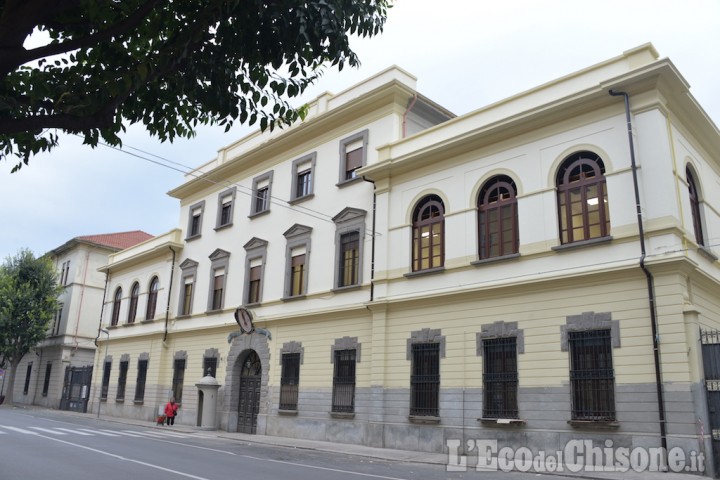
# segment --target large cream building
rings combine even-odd
[[[200,425],[197,383],[209,370],[221,385],[216,422],[220,429],[435,452],[447,451],[448,442],[493,438],[503,445],[557,451],[571,439],[612,440],[616,447],[659,446],[711,453],[716,426],[707,406],[715,400],[708,386],[718,365],[706,365],[718,347],[704,335],[720,326],[718,249],[720,158],[720,133],[689,92],[689,86],[669,60],[660,58],[651,45],[643,45],[622,55],[457,118],[416,91],[413,76],[395,66],[337,95],[324,94],[311,103],[308,119],[286,130],[251,135],[219,151],[218,157],[194,171],[170,194],[180,200],[180,228],[110,257],[102,328],[108,329],[96,359],[94,401],[106,414],[151,419],[171,395],[181,403],[179,423]],[[240,305],[253,315],[255,331],[242,334],[234,317]]]

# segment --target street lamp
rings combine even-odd
[[[101,385],[99,389],[98,400],[98,405],[97,418],[100,419],[100,412],[102,401],[101,403],[102,395],[102,390],[103,386],[102,384],[102,378],[101,380]],[[107,358],[110,334],[109,330],[104,328],[99,331],[107,335],[105,350],[105,358]],[[104,361],[101,363],[104,369]],[[103,375],[103,379],[104,377],[104,370],[102,374]]]

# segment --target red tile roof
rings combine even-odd
[[[133,231],[104,234],[81,236],[75,238],[74,240],[92,243],[99,245],[121,250],[125,249],[152,238],[153,236],[145,232],[138,230]]]

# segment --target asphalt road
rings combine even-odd
[[[528,478],[530,474],[493,472],[446,472],[443,466],[385,461],[332,453],[256,444],[218,437],[206,432],[179,432],[171,427],[155,428],[115,423],[90,416],[72,416],[48,410],[27,410],[3,407],[0,411],[0,480],[170,480],[187,479],[206,480],[249,479],[258,480],[271,479],[314,480],[347,479],[427,480],[473,478],[510,480]]]

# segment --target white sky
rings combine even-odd
[[[506,0],[497,2],[473,0],[399,0],[390,11],[385,31],[381,36],[352,43],[363,63],[360,69],[329,70],[303,100],[311,99],[324,91],[339,92],[395,63],[418,77],[418,91],[457,114],[462,114],[617,55],[646,42],[652,42],[662,57],[670,57],[691,86],[691,92],[715,122],[720,124],[720,52],[720,1],[716,0]],[[26,247],[40,255],[77,236],[140,229],[157,236],[179,226],[179,203],[164,193],[183,182],[183,174],[136,157],[101,146],[93,150],[71,136],[49,154],[38,155],[17,174],[9,174],[13,161],[0,162],[0,224],[4,227],[0,237],[0,260]],[[225,135],[222,129],[200,129],[196,138],[163,145],[136,126],[124,137],[125,150],[132,146],[193,168],[214,158],[218,149],[245,135],[249,130],[238,125]]]

